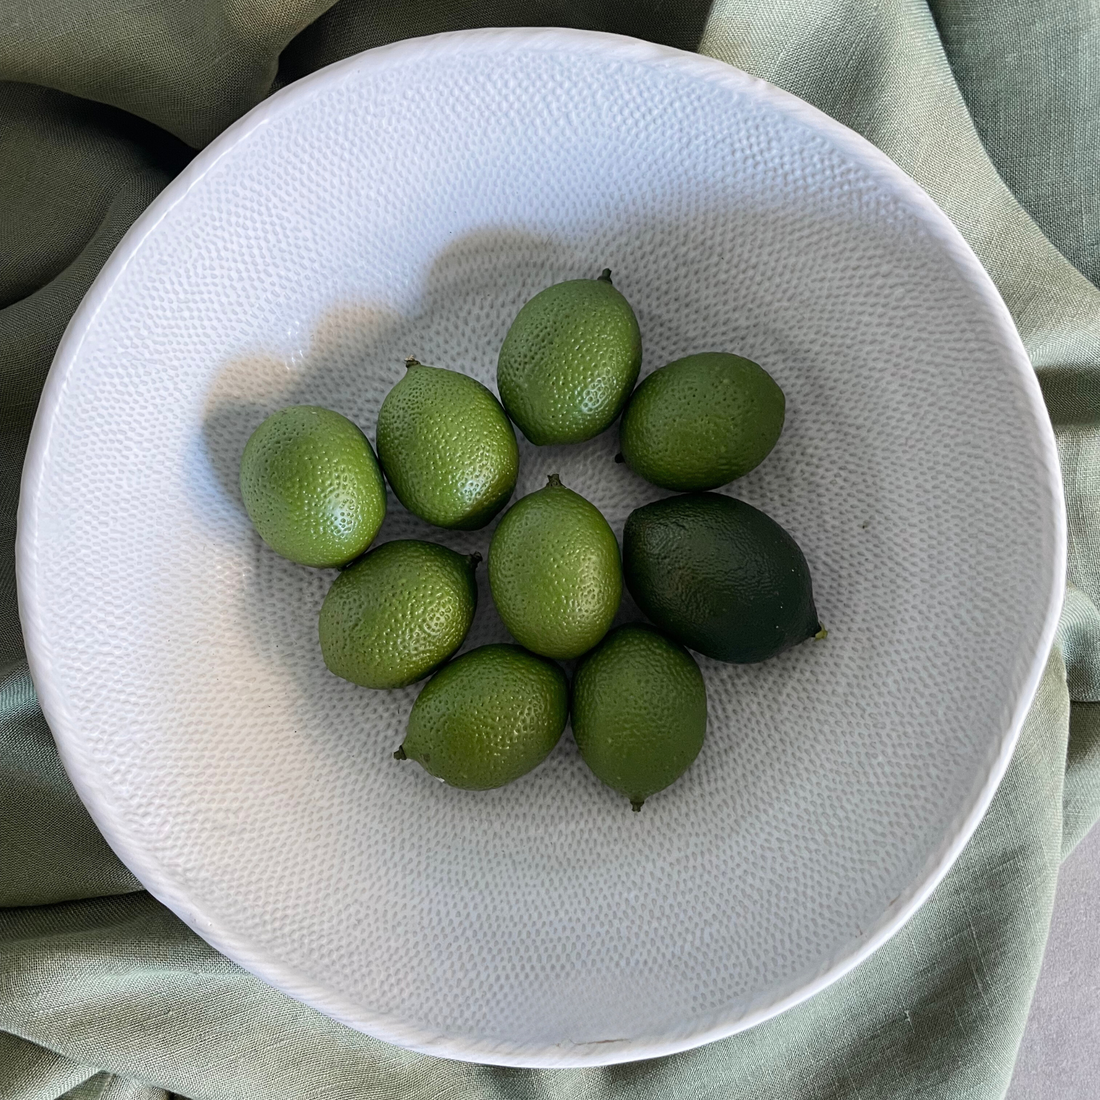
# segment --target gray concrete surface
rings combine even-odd
[[[1035,996],[1007,1100],[1100,1100],[1100,825],[1083,840],[1062,867],[1054,907],[1051,930]]]

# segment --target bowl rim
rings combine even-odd
[[[109,845],[148,890],[204,940],[264,982],[356,1030],[403,1048],[439,1057],[502,1066],[534,1068],[594,1067],[670,1055],[721,1039],[765,1021],[810,998],[858,966],[904,926],[945,877],[982,819],[1005,773],[1054,643],[1065,587],[1068,530],[1056,442],[1036,376],[1010,314],[991,279],[955,225],[916,182],[869,141],[798,97],[720,60],[616,34],[561,28],[493,28],[450,32],[398,41],[348,57],[295,81],[255,106],[203,149],[134,222],[109,257],[71,319],[59,345],[41,395],[23,469],[17,520],[17,591],[28,662],[43,711],[71,782]],[[983,782],[918,879],[886,909],[879,921],[825,962],[812,978],[757,1002],[748,1011],[720,1010],[667,1034],[588,1042],[529,1043],[446,1035],[365,1008],[308,975],[260,951],[191,902],[182,886],[164,873],[111,808],[82,743],[80,731],[52,674],[51,647],[43,632],[37,570],[39,492],[49,459],[51,432],[82,344],[118,279],[158,225],[219,162],[260,127],[368,70],[379,71],[465,53],[491,56],[522,51],[585,54],[672,71],[751,97],[823,137],[892,193],[942,247],[993,324],[1003,350],[1006,369],[1017,371],[1034,425],[1030,445],[1048,492],[1052,525],[1043,531],[1047,575],[1046,612],[1040,639]]]

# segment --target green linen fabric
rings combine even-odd
[[[1100,815],[1100,140],[1100,10],[1094,0],[935,0],[599,0],[262,0],[35,0],[0,0],[0,1098],[6,1100],[261,1100],[345,1100],[689,1098],[1000,1097],[1007,1088],[1043,952],[1060,862]],[[1037,371],[1059,441],[1070,523],[1069,588],[1060,634],[1012,763],[989,812],[951,873],[912,921],[871,959],[811,1001],[745,1033],[670,1058],[584,1071],[506,1070],[423,1057],[358,1034],[274,991],[218,954],[144,892],[99,836],[64,775],[26,673],[15,600],[13,544],[20,468],[38,394],[66,321],[125,228],[199,148],[273,89],[340,57],[399,38],[449,29],[496,25],[563,25],[615,31],[701,51],[786,87],[867,136],[924,186],[968,239],[1005,297]]]

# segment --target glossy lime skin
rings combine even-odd
[[[460,647],[472,623],[477,603],[476,566],[479,556],[465,557],[441,545],[421,540],[394,540],[377,547],[341,573],[329,589],[319,614],[318,631],[323,658],[331,672],[358,685],[378,689],[404,687],[428,675]]]
[[[638,475],[663,488],[685,491],[705,490],[719,487],[755,468],[771,452],[782,431],[785,415],[785,397],[780,387],[764,369],[749,359],[727,353],[703,353],[679,359],[649,375],[633,393],[620,424],[620,448],[625,461]]]
[[[647,625],[633,624],[617,627],[578,666],[573,683],[572,718],[574,737],[586,764],[600,780],[629,799],[635,811],[651,795],[675,782],[699,755],[707,728],[707,699],[704,679],[695,661],[686,650]]]
[[[560,739],[568,717],[568,683],[560,667],[513,645],[485,645],[460,656],[437,673],[421,692],[410,713],[406,736],[396,756],[414,759],[431,774],[456,787],[477,790],[501,787],[540,765]]]
[[[668,498],[643,506],[630,514],[624,529],[623,552],[625,581],[640,608],[660,629],[681,644],[715,659],[735,663],[752,663],[764,660],[817,634],[822,628],[815,608],[808,563],[793,537],[764,513],[739,500],[713,493],[700,493]]]
[[[514,490],[518,469],[518,449],[514,430],[498,400],[485,386],[465,374],[410,361],[406,375],[392,388],[382,404],[377,423],[378,458],[397,497],[407,509],[432,524],[446,528],[466,530],[482,528],[504,507]]]
[[[488,574],[493,598],[504,624],[515,639],[533,652],[562,660],[577,657],[599,642],[610,626],[621,602],[622,576],[618,542],[603,516],[589,501],[560,484],[555,475],[546,487],[521,499],[501,518],[489,548]]]
[[[506,335],[498,358],[497,387],[508,414],[531,442],[537,445],[575,443],[590,439],[610,426],[621,410],[637,380],[642,358],[641,334],[633,309],[607,278],[570,280],[542,290],[523,306]]]
[[[319,406],[291,406],[269,416],[251,435],[242,454],[239,483],[247,513],[262,539],[277,553],[297,563],[318,567],[337,567],[354,559],[371,544],[386,514],[385,484],[373,451],[364,433],[345,416]]]

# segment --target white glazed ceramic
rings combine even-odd
[[[618,37],[578,32],[510,30],[452,34],[376,49],[309,76],[263,103],[206,149],[139,219],[103,270],[67,331],[44,391],[24,476],[18,549],[21,609],[34,679],[69,773],[105,837],[150,891],[220,950],[291,995],[383,1040],[447,1057],[523,1066],[595,1065],[671,1053],[744,1029],[812,995],[869,955],[916,910],[955,859],[994,794],[1045,662],[1062,593],[1065,525],[1053,439],[1032,372],[1001,299],[956,230],[913,182],[862,139],[795,98],[716,61]],[[267,413],[294,402],[321,403],[351,416],[373,437],[377,409],[408,354],[493,382],[497,349],[520,304],[544,286],[609,268],[638,313],[648,371],[686,353],[725,348],[759,360],[787,392],[787,428],[765,464],[726,490],[764,509],[794,534],[807,555],[828,637],[751,668],[702,661],[711,702],[709,737],[694,767],[638,814],[588,774],[568,733],[545,765],[505,789],[477,794],[446,788],[392,755],[417,690],[360,690],[324,670],[315,619],[332,573],[294,566],[265,549],[247,522],[235,482],[243,442]],[[615,430],[576,448],[522,448],[519,496],[541,486],[551,471],[597,504],[619,534],[630,509],[663,495],[615,463]],[[491,531],[454,535],[414,520],[393,502],[380,539],[416,535],[484,554]],[[505,637],[482,574],[481,605],[467,646]]]

